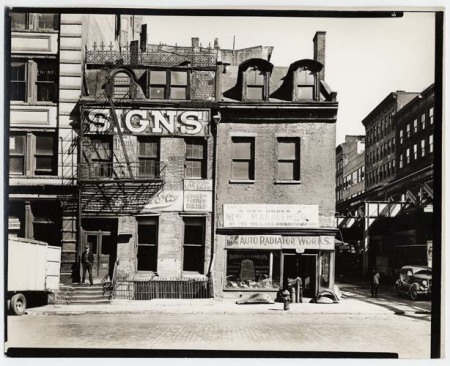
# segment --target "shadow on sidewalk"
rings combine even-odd
[[[400,297],[387,285],[380,285],[377,298],[371,297],[370,289],[357,284],[349,284],[337,283],[337,285],[341,291],[344,298],[351,298],[374,305],[380,306],[399,315],[407,315],[406,313],[426,314],[430,313],[430,305],[424,305],[419,303],[415,303],[411,300]],[[429,320],[428,318],[423,320]]]

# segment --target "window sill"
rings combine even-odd
[[[253,184],[257,181],[253,180],[241,180],[231,179],[230,178],[229,183],[237,184],[235,183],[240,184]]]
[[[11,32],[18,33],[51,33],[58,34],[59,32],[59,30],[49,29],[35,29],[37,30],[29,29],[11,29]]]
[[[11,106],[23,106],[34,107],[38,106],[47,107],[57,107],[57,103],[55,102],[49,102],[37,101],[33,102],[15,101],[13,100],[9,102]]]
[[[303,182],[300,180],[277,180],[273,183],[276,184],[300,184]]]

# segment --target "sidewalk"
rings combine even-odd
[[[234,299],[156,299],[143,301],[139,300],[112,300],[111,304],[67,305],[48,305],[41,307],[27,309],[26,314],[31,315],[65,315],[88,314],[103,314],[107,313],[122,314],[142,314],[146,313],[177,314],[270,314],[352,314],[394,314],[391,310],[376,305],[352,298],[351,294],[346,294],[345,285],[340,284],[343,295],[339,303],[325,304],[310,303],[310,298],[304,298],[302,303],[290,303],[290,310],[284,311],[282,303],[266,304],[252,304],[238,305]]]

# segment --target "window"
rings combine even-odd
[[[232,179],[239,180],[254,180],[254,137],[232,137],[233,149],[232,172]]]
[[[57,145],[56,140],[56,134],[50,133],[16,133],[14,132],[10,134],[9,159],[9,170],[11,175],[56,175],[56,170],[57,156],[56,149]],[[26,156],[32,156],[31,160],[26,158]]]
[[[416,118],[413,122],[413,129],[414,133],[417,133],[418,129],[418,121]]]
[[[314,100],[315,90],[314,91],[315,81],[315,76],[308,68],[303,70],[299,70],[296,74],[296,100]]]
[[[422,130],[425,130],[426,126],[426,117],[424,112],[421,116],[421,126]]]
[[[283,180],[300,181],[300,142],[298,138],[278,138],[278,179]]]
[[[59,17],[57,14],[37,13],[11,13],[11,27],[13,31],[22,31],[26,30],[31,31],[53,31],[59,29]]]
[[[266,74],[259,70],[260,69],[250,69],[245,73],[246,77],[246,100],[266,100],[265,94]]]
[[[27,62],[11,62],[11,79],[10,96],[11,100],[22,101],[27,101]]]
[[[20,101],[29,103],[38,102],[48,102],[57,103],[57,90],[58,66],[55,59],[36,59],[27,61],[13,61],[11,64],[11,78],[10,82],[11,90],[10,97],[12,101]]]
[[[432,153],[433,151],[433,135],[430,135],[429,138],[429,152]]]
[[[186,150],[185,173],[185,178],[191,178],[206,179],[206,144],[204,138],[190,138],[186,140]]]
[[[154,217],[155,218],[149,218],[143,219],[138,221],[138,237],[137,260],[137,271],[157,271],[158,237],[158,218]]]
[[[18,134],[11,134],[10,138],[9,147],[9,170],[10,174],[25,175],[25,163],[26,141],[26,135]]]
[[[184,234],[183,257],[183,271],[204,273],[204,255],[205,233],[205,218],[194,217],[190,218],[185,217],[184,220]]]
[[[112,177],[112,138],[108,137],[100,137],[96,138],[92,138],[91,143],[92,150],[91,153],[91,167],[90,173],[95,177],[108,178]]]
[[[363,165],[361,168],[361,172],[360,177],[361,175],[361,181],[364,181],[365,177],[365,168]]]
[[[431,126],[434,122],[434,109],[432,106],[429,110],[429,122]]]
[[[410,150],[408,147],[406,150],[406,164],[409,164],[410,162]]]
[[[400,169],[403,168],[403,154],[400,154],[399,157],[399,167]]]
[[[57,67],[55,62],[50,62],[47,60],[37,60],[37,79],[36,83],[37,91],[37,101],[45,101],[56,102],[57,98]]]
[[[152,70],[150,72],[149,89],[150,87],[149,93],[150,99],[163,99],[184,100],[189,99],[188,86],[189,82],[188,71],[160,70]]]
[[[418,157],[417,144],[414,144],[413,147],[413,159],[416,160],[417,160]]]
[[[114,77],[114,88],[113,97],[118,99],[123,98],[130,97],[130,87],[131,83],[130,82],[130,78],[126,73],[122,72],[118,72]]]
[[[139,136],[138,139],[139,150],[138,151],[138,162],[139,168],[138,175],[139,177],[158,178],[159,176],[158,164],[159,160],[159,139],[153,139]]]
[[[410,124],[407,124],[406,129],[406,137],[410,137]]]
[[[425,147],[425,141],[423,138],[421,141],[421,156],[424,157],[426,152]]]

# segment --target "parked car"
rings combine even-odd
[[[395,283],[394,287],[398,294],[404,294],[410,297],[412,300],[416,300],[420,296],[425,296],[430,297],[432,289],[432,269],[428,267],[424,266],[414,265],[408,265],[402,267],[400,271],[399,278]]]

